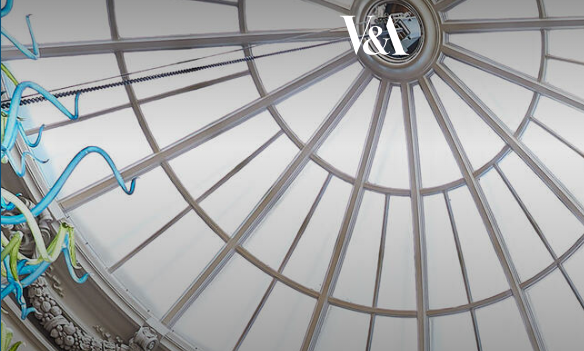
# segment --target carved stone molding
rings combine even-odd
[[[32,306],[38,311],[33,314],[41,325],[60,348],[66,351],[153,351],[158,345],[158,337],[156,333],[152,328],[145,326],[140,328],[127,344],[108,340],[99,339],[90,335],[84,331],[65,315],[55,299],[51,295],[47,281],[44,277],[40,277],[37,281],[30,285],[28,289],[28,297]]]

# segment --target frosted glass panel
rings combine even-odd
[[[463,253],[467,267],[471,289],[475,301],[490,297],[508,289],[508,284],[505,276],[488,234],[469,191],[466,187],[463,187],[449,192],[455,221],[460,239]]]
[[[409,188],[408,148],[407,148],[402,103],[401,91],[399,87],[393,87],[392,90],[385,119],[378,146],[372,167],[369,181],[378,184],[389,187],[402,188]]]
[[[430,107],[423,92],[420,87],[414,87],[415,105],[415,110],[417,122],[419,145],[422,179],[422,183],[425,188],[437,186],[462,178],[458,165],[440,127],[437,122],[433,112]]]
[[[285,55],[279,55],[268,57],[255,61],[263,84],[267,91],[271,91],[322,65],[326,62],[336,57],[350,49],[348,42],[342,41],[341,42],[289,53]],[[307,42],[299,42],[279,44],[271,44],[258,46],[253,49],[254,55],[260,55],[312,45],[320,44],[322,42]]]
[[[526,131],[522,139],[525,143],[546,166],[553,174],[557,176],[567,189],[582,203],[584,203],[584,182],[581,181],[584,179],[584,159],[579,155],[560,142],[544,130],[538,126],[531,124]]]
[[[141,108],[146,119],[152,131],[160,146],[166,146],[196,131],[259,97],[250,77],[243,77],[198,90],[143,104]],[[225,100],[226,95],[231,97]]]
[[[282,197],[245,242],[244,246],[265,263],[278,270],[280,265],[293,242],[304,221],[324,184],[327,175],[325,171],[314,163],[310,162]]]
[[[525,117],[533,98],[533,92],[518,85],[509,82],[503,79],[468,65],[459,62],[452,59],[448,59],[444,61],[451,70],[463,80],[466,85],[493,111],[495,115],[505,123],[510,130],[515,131]]]
[[[453,19],[467,19],[482,18],[486,19],[497,18],[521,18],[538,17],[539,13],[536,4],[535,0],[514,0],[512,6],[505,0],[492,0],[488,2],[481,0],[467,0],[462,2],[451,10],[447,12],[448,18]]]
[[[235,255],[222,271],[194,302],[174,326],[174,330],[184,338],[209,351],[223,351],[233,348],[263,296],[270,282],[271,278],[258,269],[239,255]]]
[[[320,28],[325,29],[336,28],[342,25],[342,21],[339,17],[339,13],[325,7],[312,3],[301,0],[253,0],[251,1],[246,1],[246,17],[248,24],[249,30],[274,30],[298,28]],[[285,16],[266,16],[267,13],[278,14],[285,13]]]
[[[168,222],[187,206],[182,197],[161,168],[157,168],[137,179],[135,191],[132,196],[128,196],[121,189],[116,188],[78,208],[70,212],[72,218],[76,227],[106,265],[111,265],[140,244],[148,237]]]
[[[44,0],[29,0],[27,1],[15,1],[14,6],[10,14],[2,19],[2,27],[5,28],[23,44],[30,44],[31,40],[25,19],[25,15],[34,14],[30,17],[36,40],[40,43],[50,43],[76,41],[85,41],[110,39],[111,35],[108,23],[106,3],[97,1],[57,0],[48,2]],[[9,41],[2,37],[2,45],[8,45]]]
[[[436,308],[449,307],[461,305],[468,303],[462,273],[455,242],[444,198],[441,194],[424,198],[425,232],[427,252],[429,294],[430,308]]]
[[[212,187],[236,166],[269,140],[279,129],[269,114],[265,112],[212,139],[170,162],[171,165],[183,184],[194,198],[198,198]]]
[[[389,350],[410,351],[414,351],[418,350],[417,345],[417,319],[413,318],[396,318],[377,316],[375,319],[375,326],[371,346],[371,351],[384,351]]]
[[[368,327],[370,318],[368,314],[359,313],[336,307],[329,307],[325,321],[316,344],[315,351],[335,351],[342,350],[365,351],[368,334]]]
[[[581,82],[584,76],[584,66],[576,64],[553,60],[548,63],[548,72],[546,76],[547,82],[577,97],[584,98],[584,89],[581,84],[578,84],[579,80]]]
[[[584,249],[580,248],[564,265],[569,275],[581,296],[584,295],[584,269],[581,268],[584,267]]]
[[[549,54],[564,58],[579,60],[582,60],[582,52],[581,47],[571,44],[576,40],[584,35],[584,29],[570,29],[554,30],[548,31],[549,41]],[[546,0],[546,2],[556,3],[557,1]],[[567,16],[573,16],[571,14]]]
[[[529,221],[499,175],[495,172],[491,171],[479,181],[482,186],[490,206],[494,214],[498,226],[502,234],[505,246],[509,250],[514,265],[517,270],[522,281],[524,281],[534,276],[552,263],[552,258]]]
[[[116,17],[121,37],[138,37],[201,33],[239,32],[236,8],[223,5],[194,1],[169,0],[162,9],[157,0],[125,0],[115,2]]]
[[[584,111],[573,108],[548,98],[542,97],[539,102],[536,110],[534,116],[552,130],[577,148],[581,151],[584,150],[584,138],[581,137],[584,130]]]
[[[584,330],[584,309],[579,303],[566,281],[560,272],[556,271],[528,290],[528,294],[542,334],[545,341],[550,351],[579,351],[584,343],[584,335],[581,330]]]
[[[533,77],[537,77],[539,73],[541,61],[541,32],[537,31],[517,31],[515,32],[472,33],[470,34],[452,34],[448,36],[450,42],[477,53],[490,59],[503,64]]]
[[[236,229],[251,212],[256,205],[277,179],[297,152],[297,148],[287,139],[281,137],[237,174],[200,204],[216,222],[229,234],[233,234]]]
[[[385,201],[385,196],[370,192],[366,192],[359,210],[357,218],[339,278],[334,293],[336,297],[359,304],[371,306],[373,298],[373,292],[375,283],[384,213]]]
[[[529,339],[514,298],[509,298],[504,301],[477,310],[477,318],[482,345],[484,351],[533,351]]]
[[[378,307],[385,308],[407,310],[412,310],[416,309],[414,246],[411,211],[411,203],[409,198],[401,197],[392,197],[390,201],[385,252],[382,270]]]
[[[373,80],[367,87],[320,148],[317,153],[327,161],[340,170],[352,176],[355,176],[365,142],[370,123],[379,85],[379,80]]]
[[[474,111],[448,86],[441,79],[434,75],[432,80],[442,101],[455,129],[465,151],[471,162],[474,169],[479,168],[492,159],[503,147],[504,143]]]
[[[469,351],[477,351],[477,345],[470,312],[448,316],[431,318],[431,335],[432,351],[456,351],[460,350]]]
[[[321,123],[330,113],[362,69],[360,64],[356,63],[324,79],[290,97],[277,105],[277,108],[285,121],[301,140],[306,142],[318,128]]]
[[[238,351],[296,351],[300,349],[307,328],[315,305],[315,300],[288,287],[278,282],[250,331]]]
[[[531,169],[515,154],[511,152],[500,164],[501,168],[508,179],[543,232],[544,235],[556,253],[560,255],[570,248],[583,233],[583,226],[578,220],[561,202]]]
[[[153,314],[160,318],[182,294],[212,259],[224,243],[194,212],[190,212],[173,225],[126,263],[115,272],[115,276],[141,301],[151,310]]]
[[[351,189],[350,185],[334,177],[326,191],[306,229],[284,272],[285,275],[298,282],[318,291],[320,290],[340,228]]]

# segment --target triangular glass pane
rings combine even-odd
[[[474,33],[466,34],[453,34],[449,35],[449,41],[466,49],[473,51],[494,61],[534,77],[538,77],[541,63],[542,39],[540,31],[515,31],[511,32]]]
[[[476,113],[441,79],[434,75],[432,80],[450,118],[465,151],[474,169],[480,168],[495,157],[504,147],[504,143]]]
[[[375,157],[373,163],[369,181],[383,186],[396,188],[409,189],[410,187],[408,159],[408,150],[406,141],[401,91],[399,87],[393,87],[388,105],[388,108]]]
[[[302,141],[307,142],[324,119],[328,116],[355,79],[362,70],[361,64],[356,63],[328,77],[293,95],[276,106],[282,117],[292,130]]]
[[[379,84],[379,80],[373,80],[367,87],[359,97],[317,152],[326,161],[330,163],[335,167],[351,176],[355,176],[364,146],[371,119]]]
[[[342,269],[334,291],[334,296],[344,300],[363,305],[371,306],[373,301],[373,297],[377,268],[383,222],[384,216],[385,196],[371,192],[366,192],[362,201],[345,258],[343,262]]]
[[[418,135],[422,180],[422,185],[426,188],[439,186],[462,178],[459,167],[439,125],[420,87],[416,87],[414,90]]]

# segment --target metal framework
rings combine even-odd
[[[417,319],[418,351],[430,351],[430,318],[470,311],[478,351],[483,349],[475,310],[510,297],[515,299],[534,351],[547,351],[525,290],[558,269],[584,309],[584,300],[562,264],[584,244],[584,234],[566,253],[555,252],[533,216],[498,164],[510,152],[516,153],[584,225],[584,207],[520,139],[530,123],[534,123],[584,159],[584,152],[533,116],[540,97],[545,96],[584,112],[584,100],[545,82],[547,60],[559,60],[582,65],[584,62],[555,56],[549,54],[547,32],[553,29],[584,28],[584,17],[548,18],[542,1],[537,0],[540,18],[491,20],[447,20],[444,13],[465,0],[442,0],[432,4],[442,17],[441,28],[444,34],[539,30],[542,38],[541,69],[536,79],[446,41],[442,46],[440,57],[429,74],[413,82],[397,84],[382,78],[356,176],[348,176],[315,153],[372,79],[374,74],[365,68],[344,94],[319,128],[306,143],[300,140],[276,109],[275,104],[339,71],[358,60],[352,52],[347,52],[270,92],[263,85],[255,62],[249,61],[247,70],[138,100],[132,87],[126,86],[129,103],[82,116],[76,121],[57,122],[46,126],[47,130],[85,121],[118,110],[131,107],[152,150],[150,155],[125,168],[122,174],[127,180],[161,166],[189,205],[117,262],[103,271],[113,273],[190,211],[196,212],[225,243],[224,247],[160,321],[165,327],[172,328],[205,288],[209,285],[236,252],[273,278],[232,351],[240,348],[278,281],[317,300],[300,350],[313,351],[330,305],[371,314],[366,349],[371,350],[376,315]],[[113,0],[107,0],[112,40],[93,42],[78,42],[40,45],[44,58],[114,52],[121,74],[127,73],[124,52],[229,46],[243,47],[245,55],[253,52],[251,45],[292,41],[335,40],[348,36],[344,30],[320,31],[298,30],[251,32],[246,28],[245,0],[198,0],[239,8],[240,33],[191,35],[167,37],[124,39],[118,33]],[[221,83],[247,75],[251,76],[260,94],[259,98],[164,148],[159,147],[141,111],[141,104]],[[281,129],[198,198],[191,196],[168,162],[263,112],[268,110]],[[227,235],[201,207],[200,203],[234,176],[278,139],[287,136],[300,150],[232,237]],[[274,270],[241,246],[270,210],[311,159],[328,172],[328,176],[278,270]],[[283,273],[333,176],[352,184],[352,190],[321,290],[316,291],[289,278]],[[359,305],[332,296],[347,251],[365,189],[385,195],[384,222],[381,237],[372,306]],[[442,194],[452,229],[467,299],[464,305],[434,310],[429,308],[423,197],[432,194]],[[378,307],[380,284],[387,233],[389,204],[393,196],[411,197],[415,262],[416,310],[390,310]],[[467,267],[448,193],[461,185],[468,187],[511,288],[484,300],[475,300],[471,291]],[[553,264],[526,282],[520,280],[494,215],[478,180],[489,171],[498,173],[553,259]],[[401,88],[409,163],[410,189],[389,188],[368,182],[373,159],[377,149],[391,90]],[[531,105],[518,129],[512,132],[443,61],[444,57],[449,57],[531,90],[534,94]],[[463,176],[460,180],[426,189],[422,183],[413,89],[420,86]],[[474,169],[430,78],[434,73],[446,82],[506,144],[494,158],[478,169]],[[114,188],[114,180],[110,176],[62,199],[60,204],[66,213]],[[306,0],[348,15],[352,9],[331,0]],[[2,48],[2,60],[16,60],[21,58],[15,49]],[[176,346],[182,344],[180,337],[171,332],[166,336]],[[34,135],[38,128],[27,131]]]

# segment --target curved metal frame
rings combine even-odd
[[[584,17],[547,18],[543,0],[537,0],[539,19],[450,21],[444,13],[465,0],[443,0],[431,5],[439,15],[444,36],[440,49],[440,56],[430,72],[415,82],[403,83],[381,80],[374,112],[356,176],[345,174],[315,153],[373,77],[373,72],[365,68],[310,140],[304,143],[287,124],[274,104],[357,61],[353,53],[346,53],[271,92],[265,89],[255,62],[248,60],[248,70],[139,100],[130,85],[125,87],[130,103],[80,117],[78,121],[60,122],[47,126],[47,130],[97,117],[110,112],[131,107],[152,150],[152,154],[123,170],[124,178],[143,174],[160,165],[189,206],[123,258],[108,269],[100,269],[104,279],[191,210],[197,213],[226,244],[219,254],[160,321],[170,329],[236,252],[271,277],[272,281],[233,350],[238,350],[277,282],[281,282],[298,291],[316,299],[316,306],[304,339],[302,351],[314,350],[329,304],[371,315],[367,350],[370,350],[376,315],[418,319],[418,351],[429,351],[429,318],[469,311],[472,318],[478,351],[482,350],[475,310],[514,296],[533,348],[537,351],[546,350],[525,291],[556,270],[560,271],[584,309],[584,300],[562,265],[584,244],[584,235],[567,251],[560,255],[554,252],[535,220],[499,166],[499,162],[510,152],[516,152],[579,220],[584,224],[584,208],[550,171],[541,163],[520,140],[531,121],[584,158],[584,153],[532,116],[542,95],[584,111],[584,101],[546,83],[545,79],[548,60],[565,60],[577,64],[584,63],[550,55],[548,48],[548,30],[562,28],[584,28]],[[159,147],[141,111],[141,104],[241,77],[250,74],[261,97],[167,147]],[[193,198],[178,178],[168,161],[240,124],[265,110],[269,112],[281,129],[199,198]],[[198,204],[243,168],[284,133],[300,151],[233,236],[228,236]],[[269,267],[242,246],[243,242],[271,209],[304,167],[311,159],[329,174],[279,270]],[[123,52],[142,50],[161,50],[170,48],[241,45],[246,56],[253,53],[252,44],[278,42],[299,34],[307,34],[301,40],[310,40],[310,31],[249,32],[246,25],[245,0],[199,0],[238,8],[240,33],[212,36],[204,35],[168,38],[122,39],[118,33],[113,0],[107,0],[112,40],[98,43],[69,43],[46,46],[49,57],[108,52],[115,54],[121,74],[128,73]],[[285,276],[283,271],[333,176],[351,184],[353,189],[321,291],[315,291]],[[387,197],[372,306],[358,305],[332,296],[365,189],[383,194]],[[407,196],[412,199],[416,276],[417,310],[390,310],[377,307],[384,250],[387,213],[391,196]],[[433,310],[428,308],[428,297],[423,206],[423,196],[441,194],[445,199],[460,263],[468,304]],[[465,185],[469,188],[512,289],[477,302],[472,297],[465,261],[448,195],[451,190]],[[477,180],[490,171],[498,172],[552,257],[553,263],[529,280],[520,281],[493,214]],[[540,30],[542,39],[540,71],[537,78],[532,78],[448,42],[448,33],[488,32],[505,30]],[[392,88],[401,86],[410,169],[410,189],[389,188],[367,182]],[[460,79],[441,62],[447,56],[527,88],[535,94],[518,130],[510,131]],[[420,85],[464,177],[433,188],[423,188],[421,180],[416,121],[412,90],[415,85]],[[473,169],[434,87],[429,78],[433,74],[440,76],[505,142],[503,149],[481,168]],[[65,211],[69,211],[110,190],[114,181],[108,177],[63,199],[60,204]],[[307,0],[330,8],[342,14],[349,14],[353,10],[328,0]],[[344,32],[337,31],[327,34],[313,32],[315,38],[322,40],[343,37]],[[177,346],[186,344],[181,337],[171,332],[166,337]],[[3,49],[3,59],[17,59],[17,55]],[[134,305],[131,296],[121,293],[122,299],[130,306]],[[119,291],[125,290],[117,283],[112,283],[113,288]],[[147,317],[147,313],[138,308],[137,313]],[[37,129],[27,131],[33,135]]]

